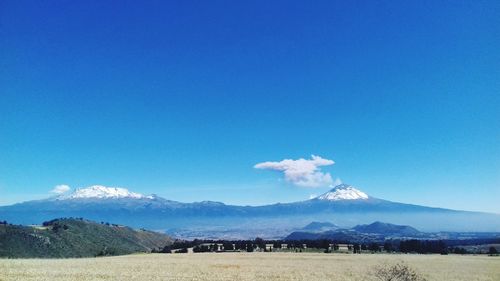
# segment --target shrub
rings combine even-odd
[[[490,246],[488,253],[490,256],[494,256],[498,255],[498,252],[496,248],[492,246],[491,248]]]
[[[208,246],[204,245],[198,245],[194,247],[193,248],[193,252],[197,253],[206,252],[210,252],[210,248]]]
[[[385,281],[426,281],[426,279],[418,274],[417,272],[403,262],[392,265],[381,265],[376,267],[374,271],[374,275],[378,280]]]
[[[175,253],[188,253],[188,249],[186,248],[183,248],[176,250]]]

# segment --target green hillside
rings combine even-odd
[[[58,219],[46,222],[41,226],[27,226],[0,224],[0,257],[22,258],[43,257],[63,258],[74,257],[86,257],[129,254],[139,252],[149,252],[154,248],[160,248],[172,243],[172,239],[166,235],[144,230],[135,230],[125,226],[102,224],[86,220],[69,218],[71,219]]]

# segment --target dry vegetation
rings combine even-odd
[[[14,260],[0,259],[0,281],[19,280],[55,281],[66,280],[146,280],[231,280],[305,280],[309,281],[346,280],[380,280],[375,275],[379,266],[388,266],[402,262],[426,280],[462,280],[466,281],[483,280],[500,280],[500,258],[483,256],[397,255],[359,255],[296,253],[204,253],[200,254],[149,254],[99,258],[71,259],[22,259]]]

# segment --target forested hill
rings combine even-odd
[[[70,219],[57,219],[46,222],[41,226],[23,226],[0,223],[0,257],[23,258],[48,257],[54,258],[87,257],[129,254],[139,252],[149,252],[154,248],[159,248],[172,244],[172,239],[168,236],[163,234],[145,230],[135,230],[128,227],[110,224],[98,223],[86,220],[69,218]]]

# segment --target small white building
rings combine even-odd
[[[329,246],[329,250],[333,252],[348,253],[353,252],[353,250],[354,248],[352,244],[330,244]]]
[[[224,249],[224,248],[222,243],[203,243],[198,246],[203,246],[208,248],[209,249],[215,251],[223,251]],[[233,247],[234,249],[234,244]]]

